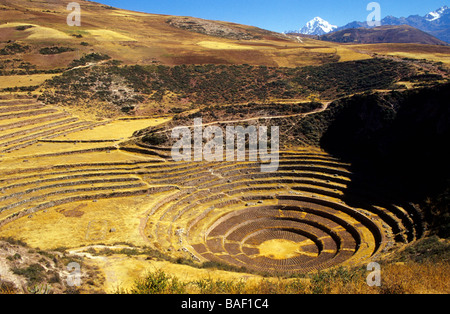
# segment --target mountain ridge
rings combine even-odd
[[[399,25],[397,26],[386,25],[373,28],[355,28],[345,29],[320,36],[320,40],[331,41],[341,43],[373,44],[382,43],[411,43],[415,44],[438,45],[447,46],[448,44],[427,33],[408,25]]]
[[[393,26],[397,25],[408,25],[425,32],[445,42],[450,43],[450,8],[446,5],[423,16],[417,15],[411,15],[408,17],[395,17],[391,15],[387,16],[381,20],[381,25],[389,25]],[[347,29],[364,27],[365,28],[372,28],[366,22],[354,21],[336,29],[336,31]]]

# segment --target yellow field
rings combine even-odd
[[[438,62],[442,62],[447,65],[450,65],[450,47],[438,46],[425,45],[411,44],[376,44],[372,45],[350,45],[351,49],[367,53],[376,53],[399,57],[405,58],[420,59],[426,59],[432,61]]]
[[[199,46],[210,49],[229,50],[248,50],[246,49],[252,50],[253,48],[249,46],[230,43],[221,42],[215,41],[203,41],[198,43]]]
[[[133,38],[117,32],[109,30],[88,30],[87,32],[94,36],[95,39],[99,41],[135,41],[137,40]]]
[[[14,28],[18,26],[27,25],[33,26],[33,27],[24,31],[26,35],[27,33],[26,39],[33,40],[50,40],[71,39],[71,37],[65,33],[56,29],[35,24],[23,23],[14,22],[12,23],[8,23],[0,25],[0,29],[9,28]]]
[[[105,125],[99,126],[91,130],[87,130],[71,134],[64,137],[55,138],[55,140],[83,140],[87,139],[92,140],[110,140],[119,141],[130,138],[136,131],[144,129],[148,127],[155,126],[166,122],[171,120],[171,118],[153,118],[151,119],[123,120],[119,120],[113,121]]]
[[[26,75],[4,76],[0,76],[0,88],[11,88],[16,87],[35,86],[40,85],[46,81],[54,77],[56,74],[37,74],[33,75]]]

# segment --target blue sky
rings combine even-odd
[[[319,16],[335,25],[342,26],[354,20],[365,21],[369,13],[366,9],[371,0],[240,0],[97,0],[98,2],[120,8],[151,13],[190,16],[208,19],[228,21],[255,26],[270,30],[281,32],[287,30],[293,30],[301,28],[307,22],[314,17]],[[382,18],[388,15],[399,17],[417,14],[424,15],[441,7],[448,4],[448,0],[377,0],[381,7],[381,14]]]

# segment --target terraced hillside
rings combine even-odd
[[[55,137],[66,136],[71,133],[95,127],[102,123],[94,123],[80,120],[57,108],[37,102],[33,99],[26,98],[24,99],[8,99],[0,101],[0,121],[4,122],[0,127],[1,132],[0,141],[1,153],[9,153],[16,150],[28,147],[41,141],[49,141]]]
[[[227,269],[226,278],[250,277],[304,274],[341,266],[365,266],[371,261],[379,261],[426,236],[432,228],[441,229],[450,216],[446,207],[421,206],[426,197],[437,197],[449,174],[443,144],[448,143],[449,47],[418,45],[349,45],[289,37],[249,26],[200,19],[150,14],[121,10],[82,0],[83,24],[78,29],[67,26],[67,1],[4,1],[0,5],[0,44],[0,242],[0,255],[9,257],[0,261],[0,291],[5,276],[14,279],[13,269],[34,264],[11,253],[17,243],[26,242],[16,253],[37,249],[45,256],[49,250],[63,256],[65,261],[74,257],[101,270],[102,276],[83,274],[83,285],[104,285],[81,291],[114,291],[123,281],[129,284],[150,268],[161,267],[170,272],[187,274],[196,280],[206,267],[208,277]],[[200,116],[205,126],[250,126],[279,127],[280,135],[279,167],[274,172],[261,172],[262,161],[174,161],[171,155],[173,127],[190,124]],[[372,180],[374,172],[383,180]]]
[[[411,204],[398,204],[378,199],[375,191],[371,193],[349,195],[346,190],[353,177],[350,166],[317,149],[310,148],[281,152],[278,172],[262,173],[258,162],[214,162],[210,163],[174,162],[170,156],[170,149],[139,143],[139,149],[120,144],[124,139],[114,139],[114,133],[108,132],[105,138],[99,130],[112,125],[111,121],[94,122],[80,121],[66,113],[26,98],[22,99],[2,99],[3,118],[14,112],[14,123],[9,120],[0,126],[3,151],[1,162],[0,236],[17,235],[18,229],[24,241],[43,248],[55,248],[60,246],[75,248],[86,245],[123,242],[149,246],[175,258],[183,258],[198,262],[212,261],[253,271],[269,273],[304,273],[340,265],[357,265],[379,257],[395,248],[398,243],[408,243],[423,236],[424,228],[421,213]],[[138,123],[134,127],[143,127]]]
[[[407,243],[421,237],[423,233],[422,217],[412,204],[390,204],[388,200],[382,205],[375,205],[375,201],[369,196],[356,195],[352,196],[362,206],[355,208],[342,201],[351,176],[347,165],[320,151],[301,150],[293,152],[282,152],[280,159],[280,169],[274,173],[260,173],[260,164],[248,162],[244,163],[179,164],[159,165],[159,171],[147,176],[161,184],[174,185],[178,191],[159,201],[148,213],[145,234],[158,249],[199,261],[212,261],[262,272],[276,273],[291,272],[308,272],[342,264],[359,264],[388,251],[397,243]]]

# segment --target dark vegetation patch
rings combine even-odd
[[[43,55],[52,55],[64,53],[64,52],[75,51],[75,49],[69,47],[65,47],[54,46],[50,47],[47,47],[40,49],[39,53]]]
[[[70,65],[70,67],[84,66],[88,64],[89,63],[93,63],[111,59],[111,57],[107,55],[99,53],[91,53],[85,55],[79,59],[73,61]]]
[[[19,31],[22,31],[35,27],[31,25],[19,25],[21,26],[17,26],[15,29]]]
[[[438,236],[433,236],[426,238],[422,239],[413,244],[408,246],[402,251],[395,255],[392,261],[399,262],[409,262],[411,261],[417,263],[450,263],[450,244],[449,242],[439,238]]]
[[[48,89],[42,98],[52,103],[75,103],[76,98],[99,100],[115,103],[112,91],[98,90],[102,85],[113,84],[112,80],[122,81],[140,97],[126,100],[132,105],[140,102],[153,103],[164,103],[169,95],[176,95],[180,103],[183,99],[193,106],[255,102],[267,102],[270,98],[285,99],[305,99],[314,95],[327,99],[332,99],[373,89],[394,88],[393,84],[403,78],[413,75],[414,71],[407,65],[390,60],[374,59],[369,60],[327,64],[323,66],[296,68],[285,68],[243,65],[183,65],[171,67],[161,65],[137,66],[120,66],[110,61],[107,65],[72,70],[48,82]],[[109,59],[109,57],[98,54],[91,54],[71,63],[71,67],[82,66],[89,63]],[[67,93],[68,89],[73,93]],[[123,102],[120,106],[126,106]]]
[[[180,17],[178,18],[172,18],[166,21],[168,24],[174,27],[181,29],[212,36],[225,38],[232,39],[245,40],[260,39],[261,37],[250,33],[240,28],[228,26],[217,22],[204,20],[195,18],[185,17]]]
[[[21,44],[16,42],[12,42],[12,43],[5,44],[7,45],[1,49],[0,50],[0,55],[14,55],[19,53],[23,53],[29,51],[30,47],[27,45]]]

